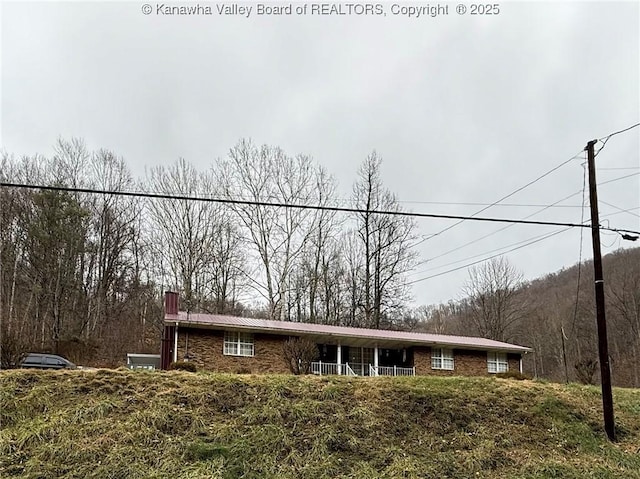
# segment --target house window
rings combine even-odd
[[[508,371],[508,365],[507,356],[505,353],[489,352],[487,357],[488,371],[490,373],[499,373]]]
[[[254,340],[253,335],[249,333],[245,333],[229,331],[225,331],[224,340],[224,355],[239,356],[246,356],[250,357],[254,356]]]
[[[432,348],[431,357],[431,365],[432,369],[450,370],[454,370],[454,362],[453,351],[449,349],[439,348]]]

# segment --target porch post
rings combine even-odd
[[[178,354],[178,323],[176,322],[175,330],[174,335],[174,345],[173,358],[173,362],[177,362]]]
[[[342,344],[338,343],[337,348],[337,372],[339,376],[341,374],[342,354],[341,345]]]
[[[519,371],[521,375],[523,372],[523,361],[522,354],[520,355],[519,364]]]
[[[374,348],[374,367],[376,370],[377,372],[378,364],[378,358],[379,352],[377,344],[376,344]]]

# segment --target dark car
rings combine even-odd
[[[76,369],[76,365],[64,358],[58,355],[41,353],[30,353],[25,356],[19,367],[26,368],[49,369]]]

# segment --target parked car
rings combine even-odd
[[[76,369],[76,365],[68,360],[58,355],[41,353],[28,353],[22,361],[19,367],[26,368],[49,369]]]

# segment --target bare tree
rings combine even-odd
[[[630,383],[636,387],[640,386],[640,372],[636,366],[640,361],[640,262],[633,260],[628,252],[621,250],[611,255],[607,263],[606,294],[608,306],[608,314],[616,326],[609,334],[619,358],[619,362],[629,364],[624,370],[629,371]]]
[[[525,317],[526,310],[518,290],[522,283],[522,276],[508,261],[505,257],[498,257],[469,270],[469,279],[464,289],[464,293],[467,297],[467,310],[470,318],[481,336],[500,341],[507,341],[513,333],[514,326]]]
[[[131,202],[107,195],[100,197],[71,192],[12,190],[5,191],[13,201],[7,202],[2,198],[2,235],[0,251],[3,266],[12,263],[10,282],[3,267],[0,276],[0,289],[6,290],[6,285],[10,285],[9,295],[0,295],[0,310],[7,319],[0,326],[19,341],[20,350],[51,350],[70,355],[73,350],[89,351],[88,344],[98,338],[105,344],[105,331],[115,338],[110,344],[121,344],[123,339],[136,336],[130,329],[124,332],[111,321],[126,322],[123,307],[128,301],[127,295],[134,280],[134,272],[129,268],[131,227],[125,221],[136,209],[117,205]],[[80,139],[68,141],[58,140],[53,158],[3,159],[14,180],[66,186],[100,186],[106,189],[126,188],[130,183],[111,180],[130,177],[124,162],[108,152],[89,153]],[[7,239],[13,244],[7,249]]]
[[[143,306],[138,296],[141,291],[138,265],[140,252],[139,233],[142,204],[134,199],[113,194],[87,196],[85,201],[90,211],[90,230],[87,238],[85,260],[82,265],[85,287],[87,291],[87,312],[82,325],[81,336],[122,357],[133,347],[138,347],[143,324],[139,314]],[[132,191],[135,187],[135,182],[124,159],[107,150],[102,149],[93,153],[89,162],[87,180],[90,185],[106,191]]]
[[[290,280],[290,275],[300,258],[311,235],[311,227],[314,223],[315,213],[311,210],[295,208],[278,208],[262,205],[251,205],[234,203],[232,207],[243,225],[247,243],[251,246],[256,260],[261,266],[260,270],[245,272],[248,278],[253,278],[252,285],[267,301],[270,319],[286,319],[286,303],[293,287]],[[307,204],[316,204],[318,200],[316,187],[317,171],[309,157],[302,155],[291,157],[279,148],[265,145],[258,147],[248,140],[242,140],[229,151],[228,158],[219,162],[217,172],[223,192],[227,198],[263,202]]]
[[[447,321],[452,315],[450,308],[446,305],[440,304],[439,305],[421,306],[417,308],[413,314],[416,316],[419,324],[421,323],[422,329],[426,332],[440,334],[447,334]]]
[[[363,281],[365,322],[369,327],[380,328],[381,322],[388,318],[387,313],[399,307],[407,297],[406,273],[413,269],[417,260],[417,253],[409,247],[415,238],[415,222],[411,217],[376,214],[375,210],[398,212],[402,211],[395,196],[383,186],[380,173],[382,160],[374,151],[363,163],[360,168],[358,181],[354,185],[353,196],[356,206],[365,211],[357,215],[357,232],[364,249]]]
[[[155,254],[164,258],[160,263],[161,274],[170,274],[169,284],[182,290],[185,304],[188,310],[206,309],[205,297],[207,292],[212,292],[216,295],[213,301],[217,312],[225,312],[227,299],[233,297],[232,289],[236,286],[236,280],[239,276],[238,262],[241,257],[235,227],[229,215],[224,213],[222,207],[213,204],[186,200],[163,200],[149,202],[149,211],[157,237],[154,243],[157,247]],[[156,167],[151,170],[148,180],[152,191],[187,195],[207,195],[216,194],[212,174],[199,172],[183,159],[179,159],[174,165],[168,168]]]
[[[0,188],[0,368],[10,367],[16,364],[22,351],[25,347],[26,340],[21,331],[20,323],[17,316],[21,308],[19,304],[21,300],[20,289],[20,268],[24,260],[25,246],[25,235],[20,225],[20,217],[26,209],[27,200],[22,192],[5,188]],[[15,160],[6,153],[0,159],[0,181],[8,181],[15,180],[17,176]]]
[[[345,294],[344,295],[346,314],[342,313],[341,325],[352,326],[369,327],[368,318],[362,313],[367,311],[363,306],[365,302],[366,293],[363,287],[365,279],[365,269],[366,257],[364,253],[364,246],[360,240],[357,232],[353,230],[349,230],[341,236],[342,252],[341,250],[342,261],[344,265],[343,278]]]
[[[340,278],[335,275],[337,271],[332,267],[337,258],[336,254],[339,228],[342,222],[337,217],[335,211],[325,210],[315,211],[310,227],[310,233],[303,252],[300,256],[299,266],[296,270],[294,282],[295,286],[293,306],[296,310],[296,320],[314,323],[318,322],[323,323],[335,322],[335,316],[330,305],[333,300],[332,296],[337,288]],[[317,206],[330,206],[335,205],[335,180],[321,167],[317,169],[316,184]]]

